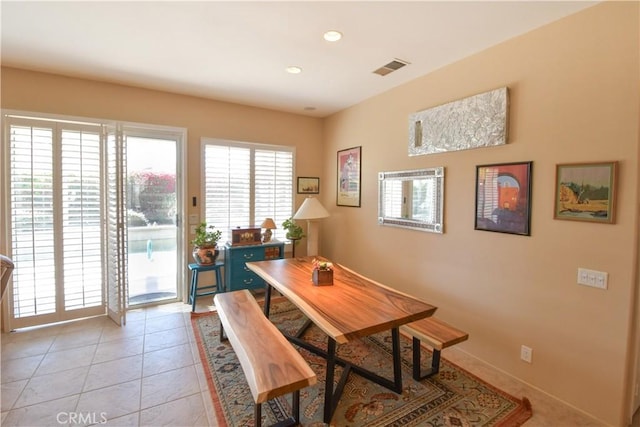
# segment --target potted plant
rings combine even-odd
[[[217,244],[221,237],[222,233],[220,230],[215,229],[215,225],[207,225],[206,222],[202,222],[195,230],[195,238],[190,242],[194,245],[193,256],[195,261],[200,265],[210,265],[214,264],[219,254]]]
[[[292,240],[297,243],[297,241],[304,237],[303,228],[296,224],[291,216],[282,223],[282,227],[287,230],[286,237],[287,239]]]
[[[313,267],[312,272],[312,280],[313,284],[318,286],[323,285],[333,285],[333,265],[331,262],[314,259],[312,262]]]

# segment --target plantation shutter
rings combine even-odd
[[[405,208],[406,204],[403,191],[403,181],[399,180],[388,180],[384,182],[384,208],[385,210],[384,215],[394,218],[402,218],[407,215],[402,212]]]
[[[8,121],[10,164],[9,169],[12,255],[15,265],[12,290],[13,319],[27,319],[16,326],[28,326],[34,322],[28,319],[37,316],[58,316],[57,312],[95,308],[84,315],[99,314],[103,309],[101,247],[101,180],[100,127],[95,125],[11,117]]]
[[[21,120],[21,124],[11,124],[10,129],[10,200],[12,244],[12,256],[15,266],[13,277],[13,311],[16,318],[54,313],[56,309],[56,270],[54,238],[54,190],[53,163],[54,129],[53,124],[45,123],[31,125]]]
[[[105,187],[104,196],[106,207],[104,250],[106,258],[106,270],[105,274],[107,315],[118,325],[126,324],[127,280],[127,233],[125,209],[125,195],[126,147],[121,128],[114,126],[107,126],[105,130],[106,135],[105,166]]]
[[[65,310],[77,309],[92,306],[99,306],[103,305],[102,290],[101,222],[101,176],[100,135],[99,130],[63,129],[61,133],[61,150],[62,174],[61,178],[62,192],[62,242],[64,297]]]
[[[284,240],[286,234],[281,225],[283,221],[292,216],[293,172],[293,153],[289,151],[256,150],[255,161],[255,223],[258,227],[265,218],[273,218],[275,223],[279,227],[274,231],[274,238],[278,240]]]
[[[268,217],[273,218],[277,225],[292,215],[293,193],[293,150],[288,147],[264,146],[256,144],[241,143],[204,139],[204,203],[206,223],[213,225],[223,232],[221,243],[230,240],[229,230],[238,227],[254,226],[259,227],[263,220]],[[274,231],[274,238],[284,240],[284,230],[278,229]]]

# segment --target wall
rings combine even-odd
[[[296,146],[296,170],[307,176],[321,176],[321,166],[317,160],[322,154],[322,123],[320,119],[193,97],[106,83],[3,67],[1,77],[1,108],[104,119],[109,119],[186,128],[188,133],[187,152],[187,193],[185,197],[187,214],[201,214],[200,207],[191,207],[191,197],[201,195],[201,136],[271,144]],[[302,204],[303,196],[297,195],[296,206]],[[192,262],[191,255],[187,254],[187,261]]]
[[[461,345],[465,351],[612,425],[626,425],[630,385],[626,384],[633,346],[628,340],[633,311],[638,229],[639,78],[638,3],[607,2],[503,43],[329,117],[325,124],[325,183],[336,188],[335,151],[354,146],[362,146],[362,208],[335,207],[335,194],[323,194],[323,204],[331,209],[331,217],[322,221],[321,253],[386,284],[427,299],[439,307],[437,315],[470,333],[470,340]],[[510,87],[510,140],[505,146],[414,157],[407,156],[408,114],[503,86]],[[377,172],[445,166],[445,234],[439,235],[377,225]],[[474,230],[475,165],[533,160],[531,237]],[[617,217],[615,225],[553,220],[556,163],[619,160]],[[576,285],[577,267],[609,272],[609,289],[605,291]],[[532,365],[519,359],[521,344],[534,348]]]

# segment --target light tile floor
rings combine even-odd
[[[217,426],[211,398],[196,346],[190,320],[190,304],[175,303],[129,312],[127,326],[120,328],[104,317],[22,331],[1,335],[1,426],[69,426],[95,424],[114,426]],[[443,356],[516,397],[528,396],[535,414],[525,425],[529,427],[542,426],[604,426],[600,422],[555,400],[472,358],[454,347],[444,351]],[[196,311],[210,311],[211,298],[199,298]]]

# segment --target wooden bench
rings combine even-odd
[[[293,393],[292,408],[292,416],[278,425],[294,425],[299,423],[299,399],[300,389],[316,383],[318,378],[302,356],[264,314],[254,298],[248,290],[241,290],[232,292],[216,294],[214,300],[220,320],[220,341],[228,339],[237,355],[249,385],[255,404],[255,426],[261,426],[261,404],[276,397],[289,393]]]
[[[412,344],[413,356],[413,379],[420,380],[434,375],[439,372],[440,358],[440,354],[443,349],[454,345],[468,339],[468,333],[462,331],[434,317],[429,317],[401,326],[402,331],[412,336],[413,340]],[[433,352],[431,368],[423,373],[421,369],[420,357],[421,355],[421,341],[425,342],[433,348]]]

